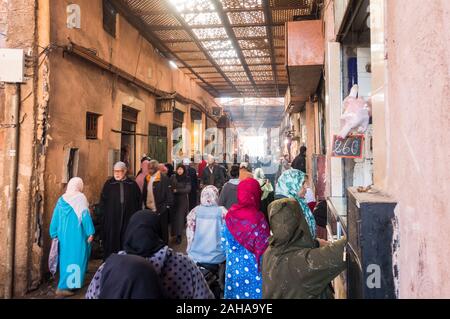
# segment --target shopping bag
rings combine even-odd
[[[57,271],[59,258],[59,242],[58,238],[54,238],[52,241],[49,257],[48,263],[49,267],[49,270],[54,277]]]

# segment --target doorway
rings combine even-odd
[[[127,165],[129,175],[135,175],[136,153],[136,127],[137,123],[138,111],[127,106],[123,106],[122,111],[121,143],[121,148],[120,157],[121,161]]]
[[[148,148],[148,153],[149,157],[156,160],[161,163],[167,163],[167,127],[160,126],[153,124],[149,124]]]
[[[177,159],[182,157],[184,152],[183,143],[184,143],[182,130],[184,119],[184,112],[181,111],[177,109],[175,109],[173,115],[173,127],[172,138],[173,146],[172,150],[173,154],[173,160]]]

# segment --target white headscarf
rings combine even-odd
[[[316,200],[314,194],[311,188],[308,187],[305,195],[305,200],[308,202],[306,203],[315,202]]]
[[[69,180],[65,194],[63,194],[63,198],[73,209],[78,218],[78,219],[81,224],[82,217],[82,213],[86,210],[88,210],[89,204],[86,197],[82,192],[84,184],[81,178],[77,177],[74,177]]]
[[[263,169],[261,168],[256,168],[254,172],[255,179],[261,180],[265,179],[265,175]]]
[[[191,162],[189,158],[184,158],[183,161],[183,165],[188,166],[190,163]]]

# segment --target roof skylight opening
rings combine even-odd
[[[237,56],[237,54],[235,50],[225,50],[223,51],[210,51],[209,53],[214,59],[221,58],[236,58]]]
[[[230,40],[224,40],[222,41],[203,41],[202,43],[206,50],[234,50],[234,48]]]
[[[228,36],[224,27],[221,28],[210,28],[192,29],[192,30],[197,37],[197,38],[201,40],[204,39],[210,39],[208,40],[215,39],[227,39]]]
[[[235,58],[223,59],[224,58],[220,59],[216,59],[217,64],[220,65],[240,65],[241,63],[241,61],[239,59]]]
[[[215,12],[209,12],[205,13],[185,13],[181,14],[181,15],[188,25],[192,26],[195,25],[199,25],[204,26],[214,24],[221,24],[221,21],[218,14]]]
[[[214,7],[210,0],[169,0],[169,1],[172,5],[178,12],[207,11],[214,11]]]

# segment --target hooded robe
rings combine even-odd
[[[346,265],[343,259],[344,248],[346,244],[346,239],[342,239],[323,247],[318,247],[309,230],[309,226],[298,202],[291,198],[285,198],[272,202],[269,206],[269,218],[272,235],[269,239],[269,246],[263,256],[262,276],[263,280],[263,299],[299,299],[332,298],[332,293],[329,283],[344,270]]]
[[[105,184],[102,191],[100,206],[103,220],[102,227],[104,255],[104,259],[108,258],[109,254],[116,253],[121,250],[123,241],[124,234],[131,216],[136,212],[142,208],[141,195],[140,189],[136,182],[128,178],[122,181],[118,181],[111,177]]]

